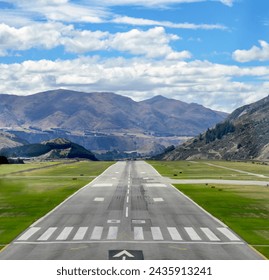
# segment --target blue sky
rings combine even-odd
[[[26,95],[51,89],[62,88],[89,92],[94,91],[110,91],[130,97],[136,100],[143,100],[159,94],[191,103],[195,102],[214,109],[230,112],[241,105],[255,101],[268,95],[269,83],[269,2],[262,0],[107,0],[12,0],[0,1],[0,93]]]

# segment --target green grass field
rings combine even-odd
[[[269,259],[269,187],[253,186],[248,186],[209,184],[183,185],[174,185],[181,191],[213,215],[222,221],[231,228],[245,240],[249,244]],[[239,173],[224,169],[217,168],[207,165],[205,161],[194,163],[183,161],[177,162],[149,162],[164,176],[180,179],[202,178],[201,179],[207,178],[237,179],[258,179],[251,176],[245,178],[244,174]],[[214,164],[264,175],[268,174],[269,166],[249,163],[229,162],[214,162]]]
[[[163,176],[175,179],[215,179],[244,180],[269,181],[269,165],[265,165],[249,162],[241,162],[219,161],[149,161],[150,164],[160,172]],[[256,174],[262,176],[255,176],[253,175],[235,171],[236,169],[244,172],[248,172]],[[234,170],[223,169],[226,167]]]
[[[84,162],[36,163],[20,165],[0,165],[1,172],[0,179],[0,249],[9,243],[19,234],[35,221],[44,215],[60,203],[69,196],[88,183],[96,176],[102,173],[106,168],[112,164],[108,162],[90,162],[86,161]]]

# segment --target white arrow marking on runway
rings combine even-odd
[[[125,250],[122,251],[117,254],[113,256],[113,258],[117,258],[123,256],[123,258],[121,259],[126,260],[126,256],[131,258],[135,258],[134,257],[132,254]]]

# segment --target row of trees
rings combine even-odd
[[[213,129],[208,129],[205,134],[205,139],[206,143],[209,143],[215,141],[216,139],[220,139],[225,135],[227,134],[235,131],[235,127],[231,122],[227,121],[225,121],[225,122],[217,124]]]

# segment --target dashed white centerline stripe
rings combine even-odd
[[[41,235],[37,240],[40,241],[44,241],[48,240],[55,231],[56,231],[57,227],[51,227],[49,228],[48,228],[46,232]]]
[[[129,196],[127,196],[126,201],[126,203],[129,203]]]
[[[126,219],[129,215],[129,214],[128,211],[129,213],[129,208],[127,206],[126,208]]]
[[[73,229],[73,227],[65,227],[58,237],[57,236],[56,240],[66,240]]]
[[[21,241],[25,241],[27,240],[38,231],[42,228],[39,227],[33,227],[31,228],[25,232],[22,236],[20,236],[17,240]]]
[[[83,240],[84,237],[87,231],[88,227],[80,227],[77,232],[73,239],[74,240]]]

